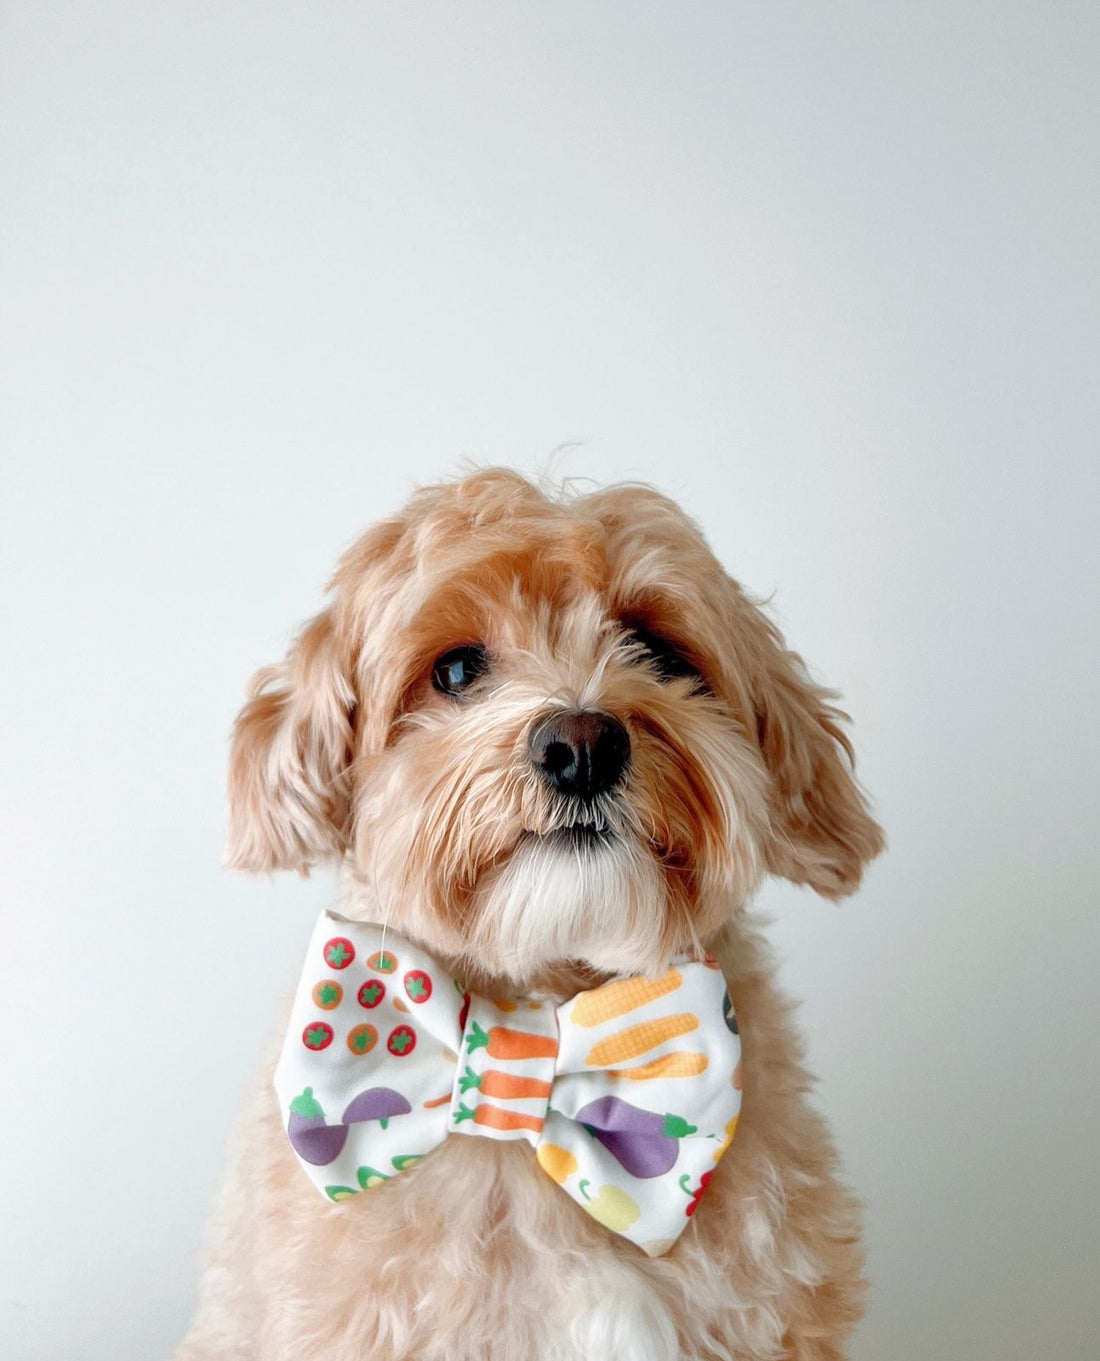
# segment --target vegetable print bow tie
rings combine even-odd
[[[662,978],[619,978],[557,1006],[535,1001],[495,1001],[467,994],[424,950],[379,926],[354,923],[325,913],[320,917],[309,947],[274,1081],[290,1142],[305,1170],[323,1194],[336,1202],[375,1186],[414,1163],[452,1134],[531,1142],[539,1166],[594,1219],[656,1256],[667,1252],[688,1222],[719,1158],[731,1144],[740,1105],[740,1040],[722,975],[712,962],[677,962]]]

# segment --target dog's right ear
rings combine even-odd
[[[340,638],[332,609],[324,611],[303,628],[284,662],[258,670],[251,683],[248,701],[237,717],[232,739],[228,781],[229,823],[225,863],[234,868],[257,871],[293,868],[306,875],[313,864],[342,856],[348,843],[350,804],[346,778],[352,755],[355,696],[350,648]]]

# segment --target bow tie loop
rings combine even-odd
[[[531,999],[498,1000],[469,996],[426,951],[392,932],[322,914],[310,943],[275,1081],[290,1143],[307,1173],[329,1199],[342,1200],[400,1173],[452,1134],[531,1142],[538,1166],[595,1219],[656,1255],[667,1251],[688,1222],[719,1158],[732,1141],[740,1103],[740,1039],[721,973],[712,962],[677,961],[660,979],[621,978],[558,1005]]]

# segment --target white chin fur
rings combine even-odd
[[[651,855],[621,839],[574,844],[565,839],[533,837],[523,842],[485,886],[481,919],[486,925],[488,938],[479,943],[484,957],[492,957],[498,970],[521,979],[554,962],[578,959],[601,971],[650,971],[660,966],[659,953],[665,910],[665,889],[659,868]]]

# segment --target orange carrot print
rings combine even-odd
[[[459,1105],[459,1111],[454,1118],[456,1124],[471,1119],[478,1125],[503,1131],[521,1130],[542,1131],[544,1119],[482,1103],[473,1111],[464,1105]]]
[[[449,1092],[440,1097],[424,1101],[422,1106],[426,1109],[433,1109],[449,1103],[453,1095]]]
[[[558,1041],[556,1037],[537,1035],[497,1026],[491,1027],[487,1032],[475,1022],[471,1025],[471,1032],[467,1039],[468,1054],[483,1046],[493,1058],[504,1060],[518,1060],[536,1058],[555,1058],[558,1052]]]
[[[611,1036],[594,1046],[586,1058],[586,1065],[603,1067],[632,1059],[668,1041],[679,1037],[697,1029],[699,1024],[697,1017],[690,1013],[682,1013],[670,1017],[638,1024]]]
[[[535,1078],[516,1076],[497,1070],[489,1070],[478,1076],[468,1065],[459,1081],[460,1092],[464,1094],[471,1089],[479,1089],[483,1095],[497,1099],[549,1098],[552,1084]]]
[[[586,1027],[593,1027],[637,1009],[679,988],[683,978],[675,968],[658,979],[630,978],[608,983],[578,997],[570,1012],[570,1018],[575,1024]]]

